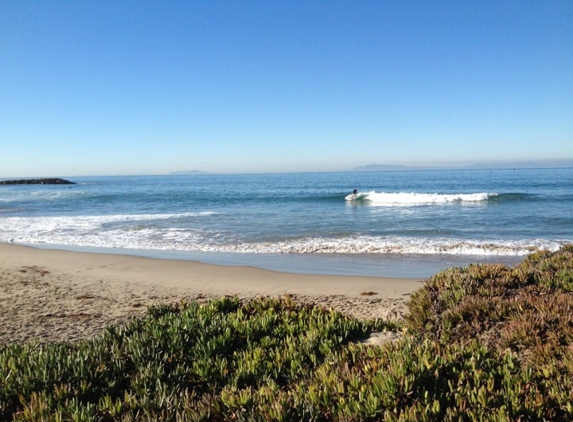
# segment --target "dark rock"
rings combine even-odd
[[[64,179],[58,178],[43,178],[41,179],[32,179],[10,180],[0,181],[0,185],[12,185],[33,184],[53,184],[62,185],[75,184],[75,183]]]

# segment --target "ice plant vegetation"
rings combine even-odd
[[[385,321],[360,321],[331,310],[297,305],[289,297],[242,302],[236,298],[224,298],[204,304],[193,303],[149,308],[147,315],[124,326],[110,326],[101,336],[80,343],[0,345],[0,420],[148,421],[300,420],[305,421],[452,421],[573,420],[573,245],[554,253],[535,253],[518,266],[480,265],[445,270],[431,278],[411,298],[410,313],[400,327]],[[374,347],[355,342],[372,332],[385,329],[400,330],[405,334],[399,341]]]

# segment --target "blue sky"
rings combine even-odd
[[[486,161],[573,159],[573,1],[553,1],[239,1],[48,1],[2,0],[0,8],[0,177],[144,174],[160,174],[190,169],[221,173],[258,172],[334,171],[369,164],[437,165]]]

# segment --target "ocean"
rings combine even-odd
[[[475,170],[261,174],[196,174],[159,176],[67,177],[76,185],[20,185],[0,186],[0,242],[95,252],[125,253],[157,258],[186,259],[225,265],[247,265],[290,272],[398,277],[427,277],[444,268],[482,262],[516,263],[535,250],[557,250],[561,245],[573,242],[573,168],[555,169]],[[359,195],[353,200],[345,199],[355,188]]]

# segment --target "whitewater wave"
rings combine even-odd
[[[213,211],[183,213],[110,215],[90,216],[10,217],[0,219],[0,242],[11,242],[25,244],[39,244],[132,249],[269,254],[425,254],[503,256],[523,256],[539,250],[557,251],[563,244],[572,243],[573,239],[470,239],[439,237],[423,234],[419,237],[412,236],[340,235],[289,238],[273,241],[253,241],[238,233],[230,234],[228,230],[204,219],[222,213]]]
[[[394,237],[382,237],[378,238],[360,237],[362,238],[328,239],[310,239],[288,242],[242,244],[232,245],[214,245],[210,248],[205,248],[204,251],[223,252],[254,253],[268,253],[281,254],[285,253],[304,254],[390,254],[459,255],[494,256],[524,256],[540,250],[555,251],[571,241],[557,241],[544,239],[526,240],[486,241],[479,241],[455,239],[402,238]]]
[[[224,234],[198,229],[176,228],[163,228],[155,226],[131,225],[127,227],[104,226],[93,221],[84,221],[80,219],[70,226],[58,221],[44,222],[36,226],[30,225],[24,231],[22,226],[14,226],[15,230],[0,230],[0,242],[8,242],[24,244],[46,244],[88,247],[174,251],[214,252],[262,254],[398,254],[500,256],[524,256],[536,251],[543,250],[555,251],[565,244],[572,243],[573,240],[528,239],[524,240],[476,240],[441,238],[389,237],[362,236],[339,238],[308,238],[269,242],[250,242],[234,241]]]
[[[194,212],[166,214],[128,214],[85,216],[59,216],[35,218],[27,217],[10,217],[0,220],[0,241],[12,241],[18,239],[24,239],[32,243],[55,243],[75,245],[79,242],[86,243],[86,237],[95,236],[91,243],[97,243],[96,239],[117,236],[134,231],[144,232],[135,224],[139,222],[165,221],[176,219],[202,217],[220,214],[217,212],[205,211],[203,212]],[[115,224],[121,227],[113,231],[107,226]],[[152,231],[157,229],[151,227]]]
[[[350,195],[345,198],[350,201],[367,202],[373,205],[402,206],[433,204],[462,203],[479,203],[487,201],[491,198],[497,196],[497,193],[458,193],[450,194],[428,193],[400,192],[396,193],[370,191],[358,194],[355,196]]]

